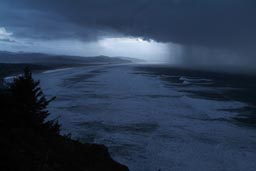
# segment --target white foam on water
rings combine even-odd
[[[187,93],[181,92],[179,86],[172,86],[167,88],[162,80],[157,77],[150,77],[145,75],[135,74],[132,66],[97,66],[99,67],[79,68],[74,68],[69,70],[52,73],[47,73],[35,75],[42,81],[42,86],[48,96],[57,96],[57,100],[51,104],[50,109],[52,113],[52,117],[60,116],[63,132],[71,132],[75,138],[88,142],[102,143],[108,146],[114,159],[128,166],[131,171],[173,171],[203,170],[212,171],[254,171],[256,167],[256,140],[255,129],[251,129],[247,127],[241,127],[231,122],[230,119],[238,114],[219,109],[236,109],[245,106],[245,104],[230,100],[226,101],[210,100],[189,97]],[[184,86],[183,89],[191,90],[191,88],[201,90],[200,86],[194,87]]]
[[[48,74],[46,73],[51,73],[63,71],[73,69],[71,68],[62,68],[60,69],[48,70],[41,73]]]

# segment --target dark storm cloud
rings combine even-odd
[[[16,35],[41,38],[47,39],[52,38],[78,38],[86,40],[95,39],[99,36],[117,32],[133,36],[140,36],[146,39],[153,39],[166,42],[175,42],[188,45],[211,46],[234,48],[235,47],[248,48],[256,43],[256,24],[255,20],[256,14],[256,1],[252,0],[156,0],[0,0],[0,17],[1,25],[11,28]]]

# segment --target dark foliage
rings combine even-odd
[[[124,171],[128,170],[127,167],[123,166],[112,160],[105,146],[93,144],[82,144],[67,137],[59,134],[60,126],[56,120],[47,120],[49,113],[47,106],[54,98],[47,100],[39,85],[40,81],[33,81],[32,74],[27,67],[22,75],[20,76],[11,83],[4,87],[4,89],[0,90],[0,162],[0,170],[7,171],[56,171],[60,170],[67,171],[71,170],[102,171]]]
[[[39,85],[41,83],[38,81],[34,81],[32,77],[32,74],[28,68],[25,68],[24,73],[23,75],[18,77],[14,79],[13,83],[10,84],[9,87],[12,97],[12,105],[16,107],[12,109],[19,111],[17,112],[20,114],[16,116],[18,117],[22,117],[19,119],[20,123],[16,123],[16,125],[20,125],[24,127],[33,127],[37,131],[42,133],[46,132],[50,132],[55,134],[59,134],[59,130],[60,126],[57,121],[45,121],[46,119],[49,115],[47,108],[48,105],[54,98],[47,100],[41,89]]]

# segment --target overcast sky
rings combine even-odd
[[[46,52],[76,54],[88,55],[100,53],[110,54],[106,48],[102,46],[102,42],[111,44],[115,48],[127,48],[128,50],[119,51],[121,56],[139,56],[145,54],[151,58],[158,58],[169,55],[170,59],[185,63],[191,63],[191,61],[205,65],[213,62],[217,64],[221,61],[223,64],[246,65],[255,62],[256,28],[256,0],[0,0],[0,41],[1,49],[12,50],[38,50]],[[128,54],[134,46],[138,47],[140,53],[136,54]],[[119,43],[112,43],[115,39]],[[148,49],[155,49],[154,53]],[[183,49],[182,56],[179,50]],[[116,51],[111,53],[116,56]],[[60,50],[66,47],[62,53]],[[174,52],[176,47],[178,52]]]

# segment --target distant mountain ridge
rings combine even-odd
[[[39,53],[35,53],[17,52],[0,51],[0,63],[29,63],[50,64],[76,64],[97,63],[130,63],[135,61],[138,60],[133,58],[119,57],[113,57],[103,56],[87,57],[75,56],[59,55],[55,55]]]

